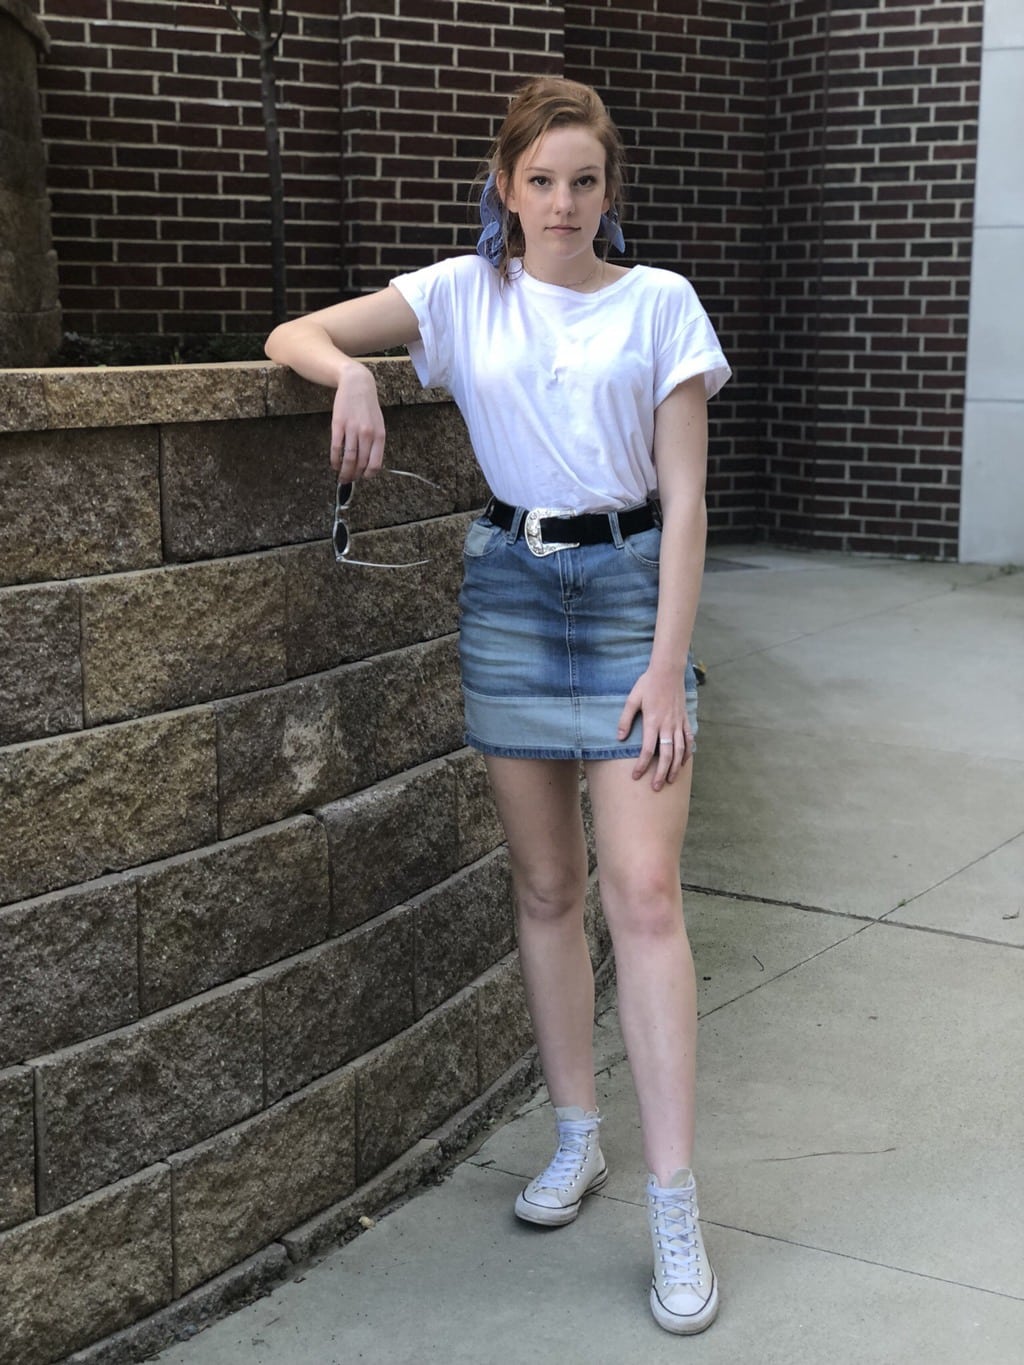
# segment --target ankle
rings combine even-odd
[[[659,1194],[666,1195],[676,1193],[681,1190],[692,1189],[695,1185],[695,1176],[690,1166],[672,1168],[664,1177],[661,1172],[649,1172],[647,1188],[653,1194]]]
[[[582,1106],[569,1105],[565,1106],[553,1106],[557,1123],[560,1129],[564,1124],[580,1124],[595,1128],[599,1126],[603,1118],[596,1106],[588,1109]]]

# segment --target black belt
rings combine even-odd
[[[484,515],[495,525],[507,531],[511,530],[517,514],[521,512],[517,535],[524,535],[533,554],[544,555],[559,549],[613,542],[615,538],[610,513],[584,513],[575,515],[561,512],[557,509],[520,509],[492,497],[484,510]],[[627,537],[661,524],[657,504],[649,501],[644,505],[616,513],[620,535]]]

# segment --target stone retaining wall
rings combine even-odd
[[[419,391],[407,360],[373,362],[389,417],[390,464],[435,478],[444,492],[386,477],[359,488],[350,514],[359,558],[432,561],[404,573],[336,566],[327,536],[333,491],[327,460],[329,394],[269,364],[0,374],[0,1257],[0,1363],[134,1361],[178,1331],[260,1290],[438,1168],[486,1115],[524,1085],[536,1070],[513,941],[508,860],[478,757],[462,747],[456,642],[461,536],[484,494],[458,414],[444,394]],[[596,963],[608,950],[593,896],[589,928]]]

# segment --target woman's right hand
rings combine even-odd
[[[372,372],[352,356],[372,354],[419,339],[419,327],[415,312],[397,289],[390,285],[375,293],[344,301],[301,318],[279,324],[266,340],[266,355],[317,384],[336,387],[332,418],[330,462],[342,482],[375,474],[382,466],[385,436],[384,422]]]
[[[373,475],[382,467],[385,439],[385,426],[374,379],[370,371],[357,361],[348,360],[341,371],[333,406],[331,432],[330,463],[342,482],[346,482]]]

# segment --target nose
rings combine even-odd
[[[556,186],[555,197],[555,206],[558,213],[572,214],[574,208],[574,198],[571,186],[567,183],[560,183]]]

